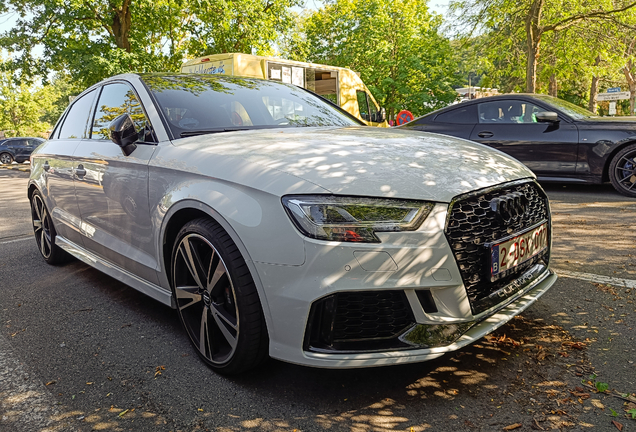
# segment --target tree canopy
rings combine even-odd
[[[387,109],[391,119],[402,108],[419,115],[448,104],[458,97],[454,88],[470,84],[498,88],[501,92],[520,91],[550,93],[595,111],[606,110],[607,105],[597,103],[597,94],[607,88],[619,86],[631,90],[632,99],[619,103],[619,112],[633,113],[636,90],[636,0],[600,0],[592,2],[573,0],[451,0],[448,19],[429,11],[428,0],[326,0],[318,10],[305,9],[300,15],[292,9],[304,3],[299,0],[7,0],[0,4],[0,16],[17,15],[16,26],[0,35],[0,47],[8,57],[0,65],[0,100],[3,104],[0,128],[19,132],[49,129],[66,106],[69,96],[104,78],[123,72],[177,71],[184,60],[209,54],[229,52],[256,53],[351,68],[359,73],[379,103]]]
[[[12,69],[23,79],[38,75],[46,77],[53,71],[65,71],[84,84],[89,85],[114,74],[135,71],[176,71],[184,59],[216,52],[269,52],[279,33],[286,31],[291,24],[289,8],[297,4],[299,0],[136,0],[77,0],[72,2],[60,0],[7,0],[4,4],[5,9],[17,13],[19,17],[16,27],[0,36],[0,45],[13,54]]]
[[[332,0],[316,11],[305,14],[299,19],[300,39],[297,35],[288,45],[285,55],[296,59],[351,68],[359,73],[378,101],[388,109],[391,118],[399,110],[407,108],[417,115],[446,105],[458,97],[452,86],[461,84],[453,73],[457,67],[450,41],[441,34],[442,17],[428,12],[426,0],[407,0],[400,2],[385,0]]]

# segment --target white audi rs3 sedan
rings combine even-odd
[[[125,74],[97,83],[77,97],[59,120],[49,139],[33,152],[28,190],[36,242],[43,258],[50,264],[60,263],[70,255],[175,309],[196,352],[213,370],[230,375],[251,369],[270,357],[302,365],[330,368],[365,367],[430,360],[478,340],[527,308],[551,287],[557,277],[549,268],[552,230],[548,198],[528,168],[501,152],[461,139],[428,133],[366,127],[337,106],[302,88],[272,81],[191,74]]]

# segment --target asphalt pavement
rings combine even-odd
[[[32,236],[26,189],[28,173],[0,169],[0,431],[200,431],[413,431],[576,430],[617,431],[620,423],[624,431],[636,431],[636,420],[626,417],[628,394],[636,394],[636,260],[636,201],[616,194],[610,186],[582,186],[544,185],[550,197],[554,219],[554,243],[552,266],[561,276],[553,288],[532,307],[493,334],[464,349],[427,363],[356,370],[320,370],[270,360],[263,368],[232,379],[215,374],[200,361],[188,343],[174,311],[76,260],[61,266],[48,266],[40,257]]]

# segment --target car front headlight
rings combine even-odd
[[[283,197],[282,202],[288,214],[298,229],[305,235],[311,238],[328,241],[380,243],[375,232],[413,231],[419,228],[434,206],[432,202],[396,199],[352,197],[328,195],[296,195]]]

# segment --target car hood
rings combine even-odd
[[[523,164],[500,152],[479,144],[448,136],[413,131],[365,127],[342,128],[287,128],[220,133],[183,139],[173,142],[178,146],[185,146],[203,159],[213,155],[224,159],[225,164],[233,162],[229,159],[240,158],[250,163],[290,175],[322,187],[326,193],[366,196],[377,196],[450,202],[456,195],[505,182],[535,176]],[[295,193],[290,189],[285,193]]]
[[[623,116],[619,117],[590,117],[583,120],[578,120],[583,123],[590,124],[596,123],[599,124],[611,124],[616,125],[620,124],[630,128],[636,129],[636,116]]]

